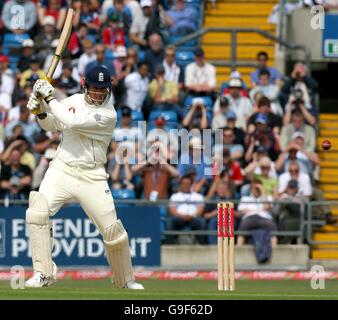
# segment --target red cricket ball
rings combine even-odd
[[[332,146],[330,141],[328,140],[324,140],[324,142],[323,140],[321,144],[322,148],[322,149],[327,150],[329,150],[331,147]]]

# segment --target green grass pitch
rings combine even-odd
[[[134,291],[122,289],[115,289],[108,279],[98,280],[74,280],[66,279],[60,280],[52,286],[39,289],[33,289],[15,290],[11,289],[9,281],[0,281],[0,299],[90,299],[88,300],[96,299],[101,300],[110,299],[127,300],[131,299],[152,300],[164,300],[168,299],[179,300],[216,300],[220,299],[224,300],[231,299],[241,300],[250,299],[257,299],[261,300],[270,299],[306,300],[309,299],[331,299],[338,300],[338,280],[325,280],[325,290],[311,290],[310,281],[280,280],[276,281],[240,280],[236,281],[236,291],[232,292],[217,292],[217,281],[201,280],[163,280],[151,279],[140,282],[145,286],[145,291]]]

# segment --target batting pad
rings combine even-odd
[[[40,193],[35,191],[31,191],[29,197],[29,207],[26,212],[26,221],[30,240],[32,255],[33,267],[35,272],[40,272],[47,277],[52,277],[53,269],[51,252],[52,250],[50,225],[49,221],[48,206],[46,198]]]
[[[122,224],[120,220],[116,220],[114,224],[107,228],[104,233],[104,241],[106,245],[106,252],[108,261],[112,269],[114,278],[114,283],[116,287],[121,288],[130,280],[134,280],[130,253],[128,237],[127,233]]]

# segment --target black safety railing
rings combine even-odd
[[[313,225],[319,225],[317,220],[312,221],[312,202],[307,202],[303,201],[299,203],[299,227],[295,230],[277,230],[270,233],[279,237],[294,237],[297,239],[297,243],[313,243],[312,234],[312,229]],[[114,201],[118,211],[119,205],[130,205],[133,210],[137,207],[153,206],[166,208],[170,205],[182,204],[182,202],[176,202],[168,200],[169,199],[152,201],[144,199],[116,199]],[[214,230],[164,230],[162,235],[216,235],[218,231]],[[0,200],[0,206],[6,207],[13,206],[28,206],[27,200]],[[269,202],[270,201],[263,202],[240,202],[250,204],[251,203],[271,203],[273,206],[285,204],[290,204],[290,201],[280,200],[279,201]],[[211,200],[205,200],[202,202],[205,206],[209,204],[216,205],[221,201]],[[235,230],[235,235],[241,235],[246,236],[250,235],[250,231],[241,231]],[[240,201],[237,199],[232,200],[225,200],[232,202],[236,208]],[[79,206],[77,203],[69,202],[64,205],[67,206]],[[196,202],[183,202],[187,204],[196,204]],[[314,202],[316,205],[318,202]],[[310,213],[308,212],[310,207]]]
[[[209,61],[213,64],[217,66],[230,66],[232,70],[235,70],[237,66],[254,67],[258,66],[255,63],[246,61],[238,61],[237,56],[237,50],[238,44],[237,37],[238,33],[255,33],[260,35],[265,38],[270,40],[289,50],[301,50],[304,54],[304,60],[307,67],[310,72],[311,68],[311,54],[309,49],[302,45],[289,43],[278,36],[275,36],[268,32],[257,28],[235,28],[213,27],[206,27],[208,28],[203,28],[180,39],[175,42],[174,45],[179,46],[191,40],[200,38],[204,35],[208,33],[231,33],[231,50],[230,61],[222,60],[215,60]],[[191,50],[195,48],[184,47],[185,50]]]

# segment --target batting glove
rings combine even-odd
[[[27,107],[32,114],[37,115],[43,113],[44,113],[44,111],[43,107],[41,103],[34,93],[31,93],[27,106]]]
[[[41,96],[47,103],[53,99],[54,99],[54,95],[53,97],[54,91],[54,87],[46,80],[38,79],[40,80],[37,80],[33,88],[33,92],[36,97],[40,97]]]

